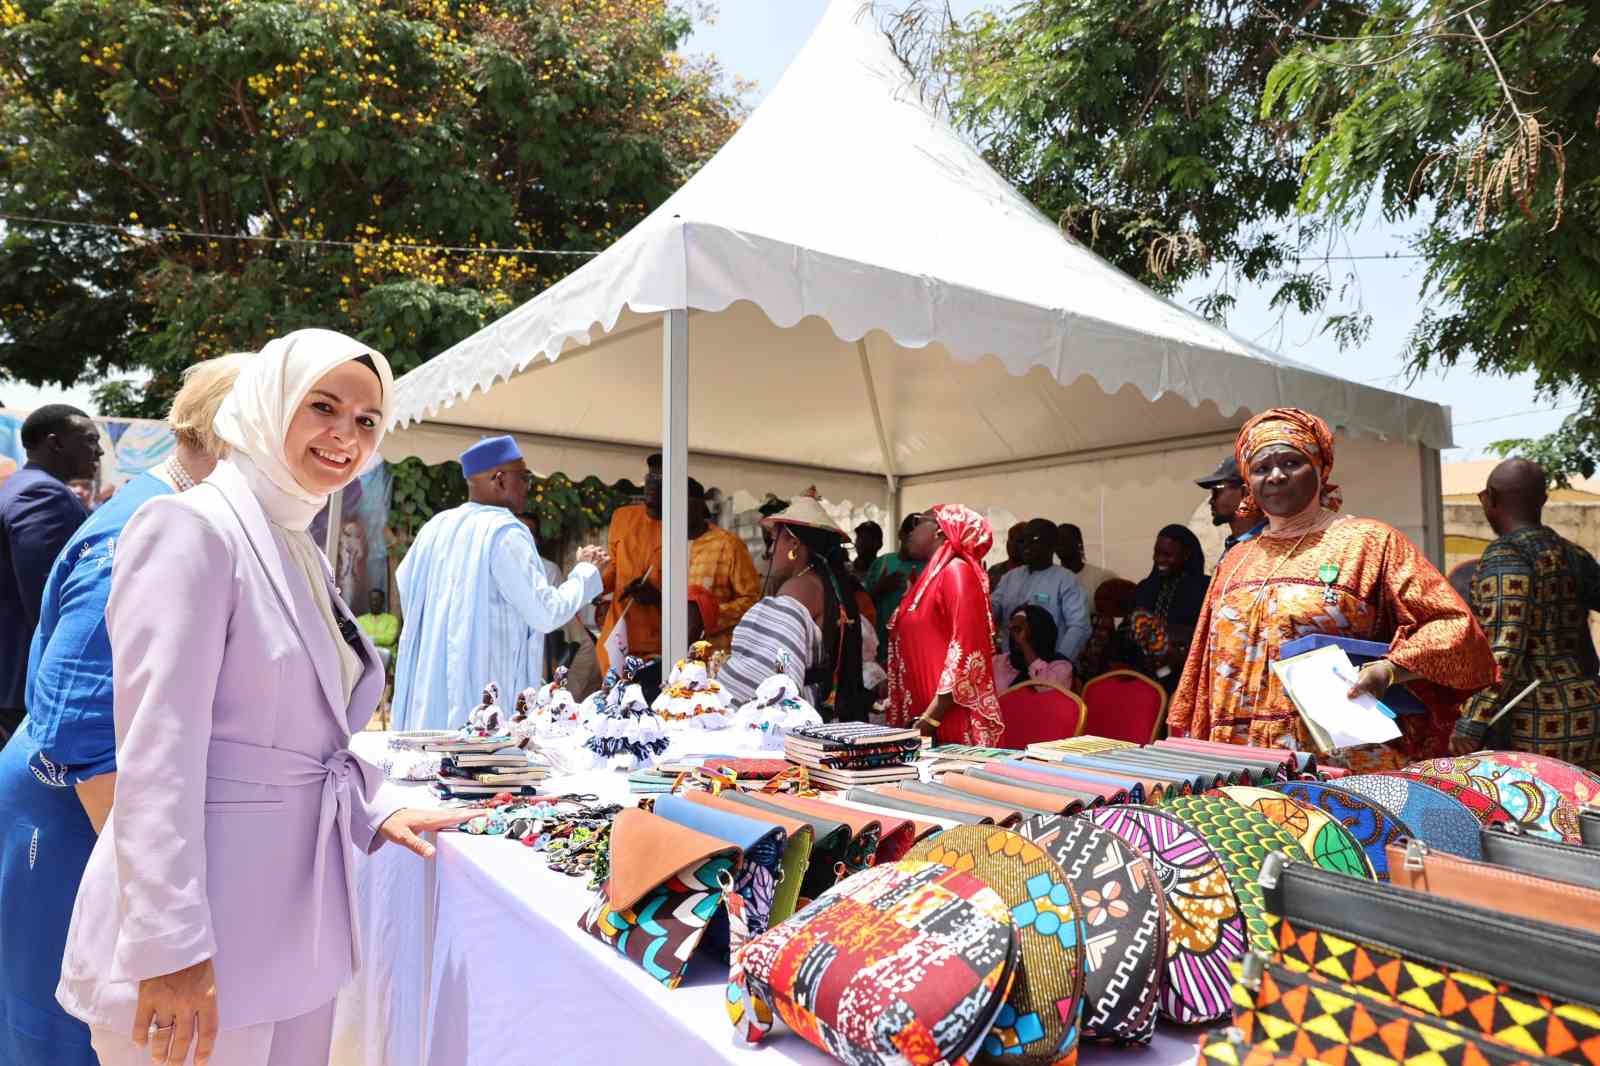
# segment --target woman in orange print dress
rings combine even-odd
[[[991,665],[994,643],[988,576],[981,562],[993,543],[992,529],[983,517],[962,505],[940,505],[925,513],[908,538],[906,552],[929,563],[907,594],[890,625],[888,721],[892,725],[915,725],[938,742],[995,746],[1003,728]]]
[[[1429,711],[1398,718],[1404,736],[1387,744],[1348,748],[1327,760],[1362,772],[1390,768],[1444,753],[1460,705],[1468,695],[1494,682],[1497,670],[1487,639],[1468,607],[1411,541],[1393,527],[1376,520],[1338,515],[1339,491],[1328,479],[1333,466],[1334,438],[1324,420],[1295,408],[1270,409],[1245,424],[1236,442],[1236,456],[1247,483],[1245,506],[1257,505],[1267,514],[1268,527],[1258,538],[1227,553],[1215,572],[1186,666],[1168,716],[1172,734],[1255,746],[1311,748],[1310,736],[1270,666],[1285,643],[1314,633],[1385,642],[1389,655],[1364,666],[1352,690],[1382,697],[1393,684],[1405,683]]]

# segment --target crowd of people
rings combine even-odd
[[[421,835],[469,814],[404,808],[347,745],[378,708],[390,672],[397,728],[456,728],[488,681],[513,694],[546,679],[546,637],[591,610],[594,679],[625,655],[653,661],[661,684],[662,482],[659,456],[648,461],[643,500],[614,514],[607,543],[583,546],[566,575],[545,561],[525,515],[532,475],[513,438],[480,440],[460,457],[469,499],[425,524],[397,571],[398,613],[376,592],[356,616],[306,529],[330,495],[350,483],[379,446],[394,397],[385,356],[339,333],[302,329],[252,354],[205,361],[188,374],[169,415],[178,446],[169,461],[130,482],[91,515],[68,483],[92,475],[101,453],[92,421],[72,407],[42,407],[22,427],[29,463],[0,488],[0,835],[0,1060],[22,1063],[228,1062],[229,1066],[326,1061],[336,992],[359,963],[352,864],[387,841],[432,856]],[[742,539],[713,522],[701,484],[689,480],[689,628],[723,653],[722,682],[737,701],[774,673],[787,673],[828,718],[912,725],[939,742],[996,746],[1006,729],[1003,693],[1019,683],[1073,689],[1107,669],[1135,669],[1168,690],[1171,734],[1266,747],[1311,747],[1312,739],[1271,667],[1289,641],[1315,634],[1375,641],[1387,650],[1351,679],[1351,696],[1406,686],[1427,710],[1402,717],[1399,741],[1333,753],[1330,759],[1361,770],[1487,746],[1511,747],[1599,767],[1597,661],[1585,617],[1600,606],[1600,565],[1541,523],[1545,475],[1522,459],[1499,465],[1479,498],[1498,538],[1483,555],[1467,604],[1405,535],[1376,519],[1342,514],[1330,428],[1308,411],[1277,408],[1249,420],[1219,468],[1197,480],[1228,540],[1209,577],[1200,540],[1183,524],[1156,533],[1149,574],[1136,583],[1087,564],[1080,529],[1039,517],[1006,530],[1005,560],[986,569],[995,534],[982,514],[953,502],[903,517],[891,552],[876,522],[845,531],[811,494],[763,508],[761,568]]]

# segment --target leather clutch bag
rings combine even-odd
[[[1279,959],[1292,967],[1331,974],[1383,997],[1399,998],[1429,1012],[1458,1020],[1478,1014],[1486,1027],[1506,1028],[1507,1011],[1541,1039],[1548,1034],[1536,1019],[1560,1015],[1580,1045],[1576,1050],[1564,1041],[1545,1046],[1544,1053],[1567,1059],[1576,1052],[1600,1058],[1600,994],[1595,981],[1595,960],[1600,957],[1600,936],[1569,926],[1554,925],[1386,884],[1348,878],[1274,855],[1263,864],[1261,880]],[[1498,999],[1510,996],[1504,1009]]]
[[[1020,835],[998,827],[969,826],[952,829],[919,844],[907,858],[936,862],[973,873],[1001,897],[1018,929],[1021,961],[1017,977],[994,1026],[982,1044],[980,1063],[1017,1063],[1026,1066],[1070,1066],[1076,1062],[1084,1002],[1083,918],[1078,900],[1067,877],[1045,849]]]
[[[839,1061],[868,1066],[908,1063],[957,1064],[974,1057],[992,1032],[1016,977],[1020,961],[1019,930],[1004,899],[974,874],[934,862],[903,861],[876,867],[838,885],[783,924],[744,944],[735,952],[726,999],[730,1020],[748,1043],[763,1039],[778,1016],[794,1033]]]
[[[784,809],[796,812],[808,812],[844,822],[851,830],[851,840],[842,860],[843,866],[840,879],[859,872],[878,861],[880,847],[883,837],[883,818],[820,800],[790,795],[771,795],[769,799]],[[909,829],[901,835],[908,840],[912,835]]]
[[[1217,787],[1227,784],[1254,784],[1259,782],[1262,775],[1255,766],[1226,760],[1213,756],[1187,753],[1165,749],[1141,749],[1113,753],[1112,757],[1131,764],[1170,768],[1176,771],[1206,775],[1202,782],[1208,787]]]
[[[949,812],[962,812],[987,818],[990,824],[1011,828],[1022,820],[1023,814],[1015,808],[970,797],[955,799],[912,792],[897,786],[854,787],[846,793],[847,798],[872,803],[875,798],[893,798],[914,805],[905,809],[916,814],[919,808],[925,810],[930,816],[943,817]]]
[[[1594,848],[1525,835],[1512,825],[1481,830],[1484,860],[1496,866],[1507,867],[1600,891],[1600,855]]]
[[[775,825],[784,831],[786,838],[770,911],[769,924],[781,923],[795,912],[813,848],[814,835],[811,825],[798,819],[738,804],[725,796],[696,791],[682,794],[684,800],[719,810],[725,813]]]
[[[1387,849],[1389,844],[1414,836],[1409,827],[1383,805],[1359,793],[1348,791],[1328,782],[1293,781],[1275,786],[1277,791],[1320,810],[1343,825],[1356,839],[1365,853],[1377,880],[1387,880],[1389,875]]]
[[[1160,802],[1162,797],[1168,794],[1191,794],[1199,781],[1204,779],[1203,775],[1188,776],[1169,770],[1156,771],[1146,767],[1133,767],[1125,763],[1114,762],[1109,758],[1118,752],[1109,752],[1093,755],[1072,755],[1058,761],[1059,767],[1065,769],[1084,769],[1109,777],[1125,786],[1137,782],[1143,786],[1147,802]]]
[[[862,787],[855,787],[845,793],[846,799],[876,807],[905,812],[927,818],[935,818],[967,825],[994,825],[994,819],[991,813],[980,813],[970,810],[962,810],[951,807],[942,808],[907,797],[897,796],[891,793],[878,792]]]
[[[730,802],[756,811],[802,819],[812,827],[812,851],[800,891],[801,899],[807,900],[814,899],[837,881],[844,857],[852,839],[851,827],[841,821],[780,806],[767,797],[725,791],[722,795]]]
[[[1074,788],[1067,783],[1043,773],[1036,776],[1026,771],[1019,771],[1010,764],[994,764],[983,767],[970,769],[965,772],[969,777],[998,784],[1026,786],[1037,791],[1045,791],[1062,796],[1077,803],[1080,808],[1093,805],[1102,801],[1097,793]]]
[[[1260,867],[1266,856],[1276,851],[1298,860],[1309,861],[1294,836],[1262,815],[1242,807],[1223,796],[1204,795],[1175,798],[1165,809],[1201,836],[1222,860],[1244,919],[1248,937],[1258,951],[1272,950],[1272,939],[1263,911],[1263,903],[1258,878]]]
[[[1085,993],[1084,1037],[1124,1044],[1149,1044],[1155,1031],[1166,938],[1166,905],[1153,862],[1113,833],[1080,816],[1043,815],[1025,821],[1019,831],[1050,855],[1072,886],[1084,915]]]
[[[901,782],[897,788],[904,793],[949,801],[971,801],[978,798],[975,794],[964,792],[941,783],[915,782]],[[1028,792],[1024,789],[1018,791],[1014,802],[1000,801],[1008,808],[1016,811],[1025,818],[1039,815],[1055,813],[1050,797]]]
[[[1024,782],[1045,784],[1060,788],[1065,788],[1094,797],[1105,803],[1129,802],[1127,784],[1107,778],[1095,780],[1078,773],[1072,768],[1030,760],[997,761],[985,767],[993,772],[1015,777]]]
[[[656,815],[735,845],[740,849],[742,861],[735,877],[734,889],[746,901],[746,919],[752,936],[763,932],[769,922],[787,839],[787,833],[779,825],[695,803],[680,796],[661,796],[654,800],[653,810]],[[726,948],[726,934],[720,922],[707,933],[720,950]]]
[[[1365,853],[1356,839],[1346,828],[1323,811],[1277,791],[1253,786],[1228,786],[1216,791],[1221,795],[1277,824],[1295,836],[1308,857],[1322,868],[1356,877],[1371,878],[1373,874]]]
[[[1056,813],[1073,813],[1083,808],[1083,801],[1077,795],[1031,787],[1029,783],[1020,780],[973,776],[969,771],[947,773],[941,776],[938,783],[942,787],[966,794],[1021,806],[1034,806]]]
[[[1391,882],[1405,888],[1489,909],[1497,909],[1506,914],[1557,925],[1570,925],[1600,935],[1600,891],[1434,851],[1422,842],[1413,840],[1390,846]]]
[[[1244,920],[1223,862],[1200,835],[1172,815],[1151,807],[1127,805],[1099,808],[1085,814],[1098,826],[1116,834],[1152,862],[1163,890],[1167,911],[1166,954],[1159,1002],[1162,1014],[1181,1025],[1212,1022],[1227,1016],[1231,1008],[1229,964],[1241,957],[1247,948]]]
[[[1581,843],[1586,846],[1600,846],[1600,810],[1594,809],[1588,809],[1581,811],[1579,817],[1580,835]]]
[[[615,818],[610,835],[610,875],[581,918],[578,925],[642,967],[650,975],[669,988],[675,988],[713,918],[724,911],[725,894],[733,895],[733,879],[741,859],[740,848],[726,841],[639,809],[624,809]]]
[[[1475,860],[1482,859],[1480,836],[1482,822],[1456,798],[1398,775],[1378,774],[1347,775],[1339,781],[1338,787],[1368,797],[1394,813],[1419,839],[1433,849]]]

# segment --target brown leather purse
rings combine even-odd
[[[1402,840],[1387,847],[1391,882],[1397,886],[1518,917],[1600,933],[1600,891],[1431,850],[1419,840]]]

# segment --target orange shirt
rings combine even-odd
[[[707,589],[719,605],[718,617],[702,619],[706,627],[705,639],[721,650],[729,649],[735,625],[762,595],[762,580],[744,543],[732,533],[713,525],[689,544],[689,584]],[[613,564],[604,573],[606,588],[614,593],[648,573],[648,584],[661,588],[661,522],[651,517],[643,504],[621,507],[612,517],[609,546]],[[635,604],[631,607],[614,596],[599,638],[602,646],[626,608],[629,654],[647,658],[661,655],[661,616],[659,607]],[[602,649],[599,656],[601,671],[610,668]]]

